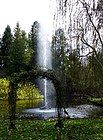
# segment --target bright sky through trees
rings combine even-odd
[[[0,0],[0,33],[1,35],[4,31],[4,30],[8,23],[9,24],[12,30],[13,30],[16,25],[17,21],[18,22],[20,23],[20,27],[28,33],[30,31],[32,23],[37,20],[37,21],[41,22],[47,32],[50,34],[51,32],[53,21],[53,10],[54,0]]]

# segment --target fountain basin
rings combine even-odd
[[[30,109],[25,109],[23,112],[23,114],[33,115],[34,117],[35,119],[35,117],[39,119],[47,119],[57,117],[57,114],[55,108],[48,109],[46,108],[47,109],[36,108],[32,108]]]
[[[84,104],[85,105],[71,106],[66,109],[66,110],[68,113],[68,115],[65,114],[62,108],[62,116],[65,117],[69,116],[71,118],[83,118],[94,117],[98,117],[93,115],[95,114],[92,114],[92,112],[99,111],[100,108],[96,106],[92,105]],[[38,119],[43,119],[56,118],[57,116],[57,110],[54,108],[49,109],[47,108],[43,109],[37,108],[30,108],[32,109],[27,109],[23,110],[23,114],[26,114],[34,116],[34,118],[36,117]]]

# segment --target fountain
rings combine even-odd
[[[44,30],[41,24],[39,31],[38,44],[38,46],[37,55],[38,53],[37,57],[38,67],[40,67],[40,69],[44,71],[50,69],[52,69],[52,59],[51,52],[51,48],[50,44],[47,39],[47,35]],[[45,78],[46,79],[40,79],[38,80],[39,86],[39,87],[41,91],[44,95],[45,101],[44,99],[45,103],[44,101],[44,107],[43,107],[40,109],[46,108],[44,109],[51,108],[51,105],[49,103],[48,98],[54,93],[50,91],[54,90],[53,89],[53,84]]]
[[[26,109],[22,112],[25,113],[30,114],[34,114],[35,116],[39,116],[39,118],[44,118],[49,117],[56,116],[55,113],[56,113],[55,110],[55,101],[56,103],[55,98],[55,94],[54,96],[55,92],[54,86],[52,82],[52,81],[49,80],[45,78],[46,79],[42,79],[40,76],[37,80],[39,90],[40,90],[42,94],[43,92],[44,97],[44,101],[43,106],[42,106],[39,108]],[[37,67],[44,71],[49,70],[47,69],[51,70],[52,68],[52,62],[51,47],[49,42],[47,38],[47,35],[44,30],[42,26],[43,25],[40,25],[39,30],[38,38],[37,51]]]

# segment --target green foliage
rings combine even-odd
[[[72,86],[74,89],[78,89],[82,87],[83,85],[82,86],[80,85],[81,79],[81,67],[82,69],[80,60],[79,56],[79,54],[78,50],[72,50],[72,53],[71,51],[68,57],[68,62],[69,68],[68,66],[67,73],[68,79],[72,82]]]
[[[9,90],[9,80],[5,79],[7,78],[4,78],[0,79],[0,99],[7,99]]]
[[[55,36],[53,36],[52,44],[52,48],[53,62],[53,68],[56,70],[60,70],[64,71],[66,68],[66,60],[67,56],[66,58],[68,52],[67,51],[68,47],[67,38],[66,39],[65,34],[63,30],[64,29],[59,28],[55,33]]]
[[[100,119],[81,119],[71,120],[73,119],[65,120],[64,123],[64,128],[62,129],[58,129],[54,127],[54,126],[56,122],[55,120],[49,120],[45,121],[37,120],[33,121],[29,120],[25,120],[21,121],[22,120],[17,120],[17,129],[9,131],[8,130],[8,121],[0,121],[0,135],[1,139],[6,140],[6,139],[21,140],[41,140],[77,140],[95,140],[99,139],[102,140],[103,138],[103,120],[102,118]]]
[[[30,33],[29,34],[28,40],[30,48],[32,49],[31,59],[30,64],[31,67],[33,67],[37,66],[37,49],[38,43],[39,33],[40,23],[39,25],[38,21],[35,21],[32,26],[31,29]]]
[[[35,87],[36,86],[29,83],[25,83],[25,85],[19,84],[19,87],[17,91],[17,98],[20,99],[28,99],[39,98],[43,98],[43,97],[40,93]]]
[[[88,98],[88,101],[95,105],[103,106],[103,98]]]
[[[66,87],[70,87],[74,90],[80,93],[88,93],[90,90],[92,94],[95,90],[95,92],[99,93],[103,91],[103,69],[101,69],[101,64],[103,67],[103,55],[102,48],[100,51],[96,52],[97,55],[94,54],[96,53],[89,54],[87,58],[85,55],[85,58],[81,57],[81,45],[80,47],[78,43],[77,45],[76,48],[72,48],[72,43],[70,46],[70,44],[67,40],[65,33],[62,28],[61,30],[60,27],[57,31],[56,29],[55,35],[53,37],[52,42],[53,66],[53,67],[55,71],[60,73],[61,70],[63,74],[62,74],[64,78],[64,85],[66,85]],[[65,78],[67,82],[68,80],[68,83],[65,83]],[[63,81],[63,78],[61,78],[62,79]]]
[[[39,98],[43,98],[43,97],[40,93],[35,87],[35,86],[30,83],[27,83],[24,85],[20,83],[19,84],[18,83],[19,87],[17,91],[17,98],[20,99],[28,99]],[[7,99],[8,97],[9,87],[9,83],[10,83],[8,79],[4,78],[0,79],[0,99]]]
[[[9,51],[10,55],[10,59],[9,68],[10,73],[14,73],[15,72],[17,73],[20,72],[23,68],[24,70],[27,65],[28,67],[31,57],[32,50],[30,48],[28,43],[28,39],[27,39],[25,31],[22,31],[19,26],[19,24],[18,22],[14,31],[13,42],[13,44]]]
[[[103,92],[102,93],[103,89],[103,79],[102,77],[103,73],[99,64],[96,58],[95,54],[92,54],[92,56],[91,54],[85,62],[80,61],[82,62],[78,65],[74,65],[74,69],[76,70],[72,71],[71,70],[71,74],[68,75],[72,75],[72,79],[75,75],[77,76],[74,81],[75,82],[75,86],[77,87],[80,92],[81,90],[83,94],[86,93],[90,95],[91,94],[95,95],[99,96],[97,95],[101,96]],[[103,62],[103,54],[99,52],[98,55],[98,57],[101,63]],[[68,70],[69,74],[70,72],[70,70]],[[76,72],[74,75],[74,71]],[[80,67],[77,67],[78,66]]]
[[[2,64],[1,64],[3,68],[4,68],[8,69],[10,56],[9,55],[9,51],[12,45],[13,37],[12,32],[11,34],[11,29],[9,25],[6,26],[8,27],[6,27],[3,35],[1,41],[1,56]]]
[[[97,53],[97,57],[94,52],[87,57],[86,56],[86,61],[84,60],[85,59],[81,60],[80,53],[80,47],[81,46],[77,45],[77,48],[73,49],[69,42],[67,37],[63,29],[59,28],[60,29],[56,30],[54,37],[53,35],[52,46],[52,50],[53,58],[52,56],[53,63],[53,67],[56,72],[59,76],[62,75],[61,78],[62,83],[64,83],[64,86],[68,88],[69,87],[75,89],[79,91],[85,91],[89,90],[94,91],[99,91],[98,93],[103,91],[103,71],[101,68],[100,64],[101,63],[103,66],[103,53],[100,49]],[[38,33],[40,28],[40,24],[36,21],[35,21],[32,26],[28,37],[25,31],[21,30],[21,29],[18,22],[14,30],[14,34],[12,34],[11,29],[9,25],[6,27],[3,35],[0,39],[0,67],[5,68],[5,72],[10,72],[6,74],[12,74],[21,72],[23,70],[30,70],[32,67],[36,67],[37,61],[37,51],[38,37]],[[6,93],[8,89],[8,87],[6,90],[6,86],[5,84],[5,89],[0,89],[0,93],[1,97],[5,95],[6,98]],[[97,58],[100,62],[100,63],[98,63]],[[23,97],[22,93],[21,94]]]

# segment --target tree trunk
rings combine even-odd
[[[10,89],[8,100],[9,102],[9,112],[10,124],[9,129],[15,129],[16,128],[15,124],[16,118],[15,114],[16,112],[16,91],[14,86],[13,85],[9,85],[11,86]]]

